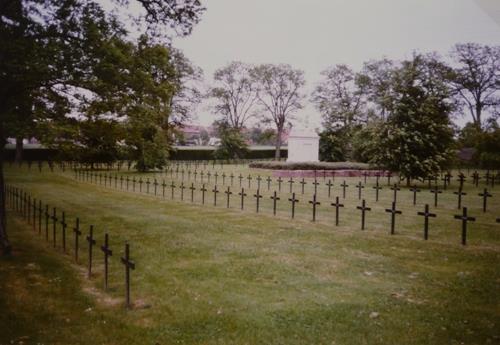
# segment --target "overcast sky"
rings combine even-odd
[[[410,57],[414,50],[425,52],[436,51],[445,56],[454,44],[461,42],[474,42],[492,45],[500,45],[500,0],[207,0],[203,2],[207,9],[201,21],[189,37],[174,40],[174,45],[183,50],[187,57],[204,70],[206,81],[210,83],[214,70],[234,60],[252,63],[286,63],[304,71],[307,83],[305,92],[309,95],[319,79],[320,72],[329,66],[345,63],[357,71],[364,61],[386,57],[397,60]],[[307,120],[312,127],[320,126],[320,114],[309,104],[296,117]],[[216,117],[204,106],[199,106],[197,123],[210,124]]]

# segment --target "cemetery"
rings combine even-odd
[[[282,0],[3,0],[0,6],[0,345],[57,344],[198,345],[308,344],[341,345],[467,345],[500,344],[500,30],[500,2],[489,0],[286,1]]]

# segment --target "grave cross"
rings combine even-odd
[[[396,202],[393,201],[392,203],[392,207],[389,209],[385,209],[385,212],[391,213],[391,228],[390,233],[392,236],[395,232],[395,218],[396,214],[402,214],[402,211],[398,210],[396,210]]]
[[[317,187],[319,184],[316,179],[316,177],[313,183],[312,183],[314,186],[314,194],[317,194]]]
[[[240,173],[238,177],[239,181],[239,187],[242,187],[242,183],[243,177],[241,173]]]
[[[281,184],[283,181],[281,177],[282,176],[278,177],[277,181],[278,183],[278,191],[281,192]]]
[[[228,209],[230,206],[230,195],[232,195],[232,191],[231,193],[229,185],[227,189],[224,193],[227,195],[227,201],[226,205]]]
[[[62,218],[60,222],[62,229],[62,240],[63,252],[66,253],[66,232],[67,224],[65,218],[65,213],[63,210],[62,214]]]
[[[266,180],[267,182],[267,189],[269,192],[270,188],[270,184],[272,180],[270,176],[268,176]]]
[[[135,176],[132,178],[133,192],[135,192],[135,185],[136,181]]]
[[[208,179],[207,180],[209,184],[210,182],[211,173],[209,172],[206,174]]]
[[[79,218],[76,218],[76,223],[74,229],[73,227],[73,231],[75,238],[74,237],[75,243],[75,256],[74,254],[75,262],[79,263],[78,262],[79,246],[79,237],[82,233],[79,228],[80,228],[80,225]]]
[[[176,187],[173,181],[172,181],[170,186],[171,190],[171,198],[173,201],[174,197],[174,191]]]
[[[394,191],[393,196],[393,202],[397,202],[397,192],[401,190],[400,189],[397,184],[394,184],[393,187],[389,188]]]
[[[390,186],[391,184],[391,180],[392,174],[391,172],[387,172],[387,185]]]
[[[293,185],[295,182],[293,179],[293,177],[289,177],[291,178],[286,182],[289,184],[289,193],[292,193],[293,189]]]
[[[130,179],[128,175],[126,178],[126,188],[127,192],[129,189],[129,185]]]
[[[218,177],[219,175],[216,171],[214,175],[215,179],[215,185],[217,185],[218,181]]]
[[[200,191],[202,191],[202,204],[206,203],[205,202],[205,192],[208,191],[205,187],[205,183],[204,185],[203,183],[202,188],[200,188]]]
[[[331,196],[331,188],[333,185],[333,184],[329,178],[328,183],[326,183],[326,185],[328,188],[328,198],[332,197]]]
[[[185,187],[183,182],[181,182],[181,184],[179,188],[181,189],[181,201],[183,201],[184,189],[188,188],[186,187]]]
[[[43,201],[39,200],[38,207],[38,234],[41,235],[42,227],[42,213],[43,209],[42,206],[42,202]]]
[[[443,189],[446,190],[447,190],[448,177],[447,179],[446,175],[444,175],[441,179],[443,182]]]
[[[247,195],[244,191],[244,188],[242,188],[240,193],[237,194],[241,196],[241,210],[245,209],[244,208],[244,197],[248,196]]]
[[[200,176],[201,181],[203,184],[204,180],[204,171],[201,171]]]
[[[157,190],[158,182],[156,178],[154,180],[153,186],[154,184],[154,194],[156,197],[157,193]]]
[[[260,195],[260,191],[258,188],[256,194],[254,194],[254,196],[256,199],[256,211],[258,214],[259,210],[260,198],[262,198],[262,195]]]
[[[55,249],[56,245],[56,227],[58,219],[56,215],[56,209],[54,206],[53,211],[53,213],[51,217],[51,219],[53,222],[53,246]]]
[[[195,189],[194,184],[193,182],[189,188],[191,191],[191,202],[194,202],[194,191],[196,188]]]
[[[91,278],[92,264],[92,259],[93,247],[96,243],[96,242],[93,237],[93,225],[90,225],[89,235],[87,235],[86,239],[88,243],[88,276],[89,280]]]
[[[339,222],[339,208],[344,207],[344,204],[342,204],[339,202],[339,198],[337,195],[335,203],[330,203],[332,204],[330,205],[335,207],[335,225],[338,226]]]
[[[257,179],[256,177],[257,183],[257,188],[260,189],[260,183],[262,179],[260,175],[258,175]]]
[[[476,172],[478,171],[474,171],[473,176],[472,174],[473,178],[473,183],[477,188],[478,186],[478,185],[480,177],[478,173]]]
[[[347,185],[345,179],[341,185],[342,189],[343,187],[343,199],[345,199],[346,193],[346,187],[349,187],[349,185]]]
[[[248,186],[249,190],[251,188],[251,184],[252,176],[249,174],[247,177],[248,182]]]
[[[107,233],[105,235],[104,243],[105,244],[101,246],[101,249],[104,255],[104,289],[107,290],[108,288],[108,261],[110,256],[112,256],[112,251],[109,247],[109,237]]]
[[[33,213],[32,223],[33,227],[33,231],[36,231],[36,213],[37,209],[36,204],[36,198],[33,198],[33,202],[32,204],[33,210],[32,214]]]
[[[125,253],[124,257],[121,257],[121,262],[125,267],[125,274],[126,296],[126,307],[129,308],[131,307],[130,302],[130,270],[135,270],[135,262],[131,261],[130,256],[129,249],[129,245],[127,242],[125,245]]]
[[[151,183],[149,178],[147,178],[146,185],[146,193],[149,194],[149,188]]]
[[[123,188],[123,175],[120,175],[120,190],[124,189]]]
[[[417,215],[423,216],[425,217],[424,224],[424,239],[427,240],[428,238],[429,221],[428,218],[431,217],[436,217],[436,214],[430,213],[429,210],[429,205],[425,203],[425,207],[424,212],[417,212]]]
[[[382,188],[379,184],[377,180],[375,187],[374,185],[372,188],[375,189],[376,202],[378,202],[379,198],[379,190],[383,189]]]
[[[456,191],[452,193],[458,196],[458,204],[457,208],[460,209],[461,209],[462,200],[462,196],[467,195],[467,193],[463,192],[462,193],[462,188],[461,188],[457,191]]]
[[[489,193],[486,188],[485,188],[483,192],[478,194],[479,196],[483,197],[483,212],[486,212],[487,206],[487,199],[488,197],[492,197],[492,194]]]
[[[295,198],[295,193],[292,193],[292,198],[287,199],[292,203],[291,206],[292,204],[291,212],[292,210],[291,217],[293,220],[295,213],[295,203],[298,203],[299,201],[299,200]]]
[[[438,189],[437,185],[435,185],[434,189],[431,189],[430,192],[433,193],[434,193],[434,206],[437,207],[438,205],[438,194],[441,194],[442,192],[442,191]]]
[[[474,221],[476,220],[475,217],[469,217],[467,214],[467,207],[463,207],[463,211],[462,215],[455,215],[454,218],[462,221],[462,245],[466,245],[467,229],[467,222],[470,221]]]
[[[416,187],[418,186],[414,185],[413,186],[413,187],[409,189],[412,193],[413,191],[413,205],[416,205],[417,195],[418,192],[421,192],[421,190]]]
[[[361,230],[364,230],[365,228],[365,215],[366,211],[371,211],[371,208],[367,207],[366,208],[366,204],[365,199],[362,200],[362,204],[363,205],[355,207],[359,210],[361,210]]]
[[[224,187],[225,185],[225,181],[226,175],[224,171],[221,176],[222,176],[222,181]]]
[[[143,185],[142,177],[140,177],[139,182],[139,193],[142,193],[142,183]]]
[[[217,206],[217,195],[220,191],[217,189],[217,185],[215,185],[213,190],[212,191],[214,194],[214,206]]]
[[[356,186],[356,187],[358,190],[358,200],[361,200],[361,190],[365,188],[361,183],[361,181],[359,181],[359,182]]]
[[[277,196],[277,192],[275,191],[274,190],[273,196],[272,196],[269,198],[273,200],[273,215],[276,215],[276,211],[277,201],[281,199]]]
[[[312,217],[313,215],[312,221],[315,222],[316,218],[316,206],[321,204],[317,200],[316,194],[313,195],[313,196],[313,200],[310,200],[309,203],[312,204],[313,208],[312,209]]]
[[[305,181],[303,177],[301,183],[300,181],[301,187],[301,193],[304,194],[304,185],[308,183],[306,182]]]
[[[362,175],[364,176],[364,184],[366,184],[367,180],[367,176],[369,176],[369,172],[368,174],[365,170]]]
[[[459,181],[460,185],[459,189],[462,189],[463,187],[464,182],[466,179],[464,174],[462,173],[461,172],[458,176]]]
[[[230,176],[230,181],[231,187],[233,187],[233,183],[234,177],[235,177],[233,173],[231,173]]]
[[[165,189],[167,185],[165,182],[164,178],[162,181],[161,187],[162,185],[162,197],[165,198]]]

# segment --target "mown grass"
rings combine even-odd
[[[483,215],[470,188],[472,212],[479,220],[471,226],[469,246],[461,247],[459,235],[460,224],[451,217],[457,212],[455,202],[443,195],[438,218],[432,221],[430,241],[423,241],[421,234],[422,219],[417,217],[408,193],[401,192],[400,206],[404,213],[398,219],[397,236],[388,235],[388,214],[382,212],[393,195],[385,193],[368,218],[366,231],[359,231],[359,213],[354,208],[358,203],[356,191],[349,192],[340,228],[332,225],[331,210],[319,214],[317,223],[310,222],[310,206],[301,201],[296,221],[290,221],[288,205],[273,217],[267,200],[262,206],[264,211],[256,215],[251,201],[247,211],[239,211],[236,197],[232,209],[226,209],[223,196],[218,207],[181,202],[143,194],[127,192],[75,181],[71,174],[28,171],[24,168],[8,168],[7,182],[23,188],[50,205],[65,210],[70,227],[78,215],[85,235],[90,224],[94,224],[98,245],[102,244],[104,231],[109,233],[114,254],[111,260],[110,291],[102,291],[102,254],[96,249],[94,276],[89,282],[85,278],[86,246],[84,242],[80,265],[75,265],[70,254],[63,254],[59,244],[56,250],[15,215],[9,214],[10,233],[16,250],[14,257],[1,260],[0,304],[5,311],[0,322],[0,344],[29,335],[28,343],[93,344],[258,344],[492,344],[499,341],[500,308],[499,227],[494,221],[499,205],[499,195],[489,199],[491,210]],[[132,298],[136,306],[131,312],[123,309],[124,281],[123,266],[118,262],[126,239],[131,243],[131,254],[138,267],[132,274]],[[322,206],[327,204],[327,196],[322,193]],[[248,174],[250,170],[240,167],[240,171]],[[347,181],[354,186],[357,179]]]

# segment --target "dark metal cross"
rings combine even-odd
[[[461,188],[457,191],[456,191],[452,193],[458,196],[458,204],[457,208],[459,209],[461,208],[462,200],[462,196],[467,195],[467,193],[463,192],[462,193],[462,188]]]
[[[281,192],[281,184],[283,181],[281,177],[278,177],[277,181],[278,183],[278,191]]]
[[[281,199],[277,196],[277,192],[275,191],[274,190],[273,196],[272,196],[269,198],[273,200],[273,215],[277,215],[276,214],[277,201]]]
[[[301,183],[300,181],[301,187],[301,193],[304,194],[304,185],[308,183],[306,182],[305,181],[303,177]]]
[[[258,188],[256,194],[254,194],[254,196],[256,199],[256,210],[257,214],[259,212],[259,208],[260,200],[262,197],[262,195],[260,195],[260,191]]]
[[[86,239],[88,243],[88,276],[89,280],[91,278],[92,264],[92,259],[93,247],[96,243],[96,242],[93,237],[93,225],[90,225],[89,235],[87,235]]]
[[[142,183],[143,185],[142,177],[140,177],[139,182],[139,193],[142,193]]]
[[[135,262],[133,262],[130,258],[130,252],[129,245],[127,242],[125,245],[125,253],[124,257],[121,257],[121,262],[125,267],[125,274],[126,296],[126,308],[130,308],[131,307],[130,300],[130,270],[135,270]]]
[[[67,224],[65,218],[65,213],[63,210],[62,214],[62,218],[60,222],[62,229],[62,240],[63,252],[66,253],[66,232]]]
[[[172,181],[170,186],[171,190],[171,198],[173,201],[174,197],[174,191],[176,187],[173,181]]]
[[[80,228],[80,224],[79,219],[77,216],[75,226],[73,229],[73,231],[75,238],[74,237],[75,243],[75,255],[74,253],[75,262],[79,263],[78,262],[79,246],[79,237],[82,233],[79,228]]]
[[[239,187],[242,187],[242,183],[243,177],[241,173],[240,173],[238,177],[239,181]]]
[[[241,196],[241,210],[245,209],[244,208],[244,198],[248,195],[244,192],[244,188],[242,188],[240,193],[237,194]]]
[[[455,215],[454,218],[462,221],[462,245],[466,245],[466,244],[467,238],[466,240],[467,234],[467,222],[470,221],[474,221],[476,220],[475,217],[469,217],[467,214],[467,207],[463,207],[463,211],[462,215]]]
[[[251,188],[251,184],[252,176],[249,174],[247,177],[248,182],[248,186],[249,190]]]
[[[361,210],[361,229],[364,230],[365,228],[365,215],[366,211],[371,211],[371,208],[367,207],[366,208],[366,204],[365,199],[362,200],[362,204],[363,205],[355,207],[359,210]]]
[[[356,187],[358,190],[358,200],[361,200],[361,196],[362,192],[361,194],[362,189],[366,188],[362,185],[361,181],[359,181],[359,182],[356,186]]]
[[[196,188],[195,189],[194,184],[193,182],[189,188],[191,191],[191,202],[194,202],[194,191]]]
[[[374,201],[378,202],[379,198],[379,190],[383,189],[382,188],[379,184],[377,180],[375,187],[374,185],[372,188],[375,189],[375,192],[376,200]]]
[[[485,187],[483,193],[479,193],[478,195],[482,197],[483,197],[483,212],[486,212],[487,208],[487,199],[488,197],[492,197],[492,194],[489,193]]]
[[[437,207],[438,205],[438,194],[441,194],[442,192],[442,191],[438,189],[437,185],[435,185],[434,189],[431,189],[430,192],[433,193],[434,193],[434,207]]]
[[[286,182],[289,184],[289,193],[292,193],[293,189],[293,185],[295,182],[293,179],[293,177],[289,177],[291,178]]]
[[[429,205],[425,203],[425,207],[424,212],[417,212],[418,215],[423,216],[425,217],[424,224],[424,239],[427,240],[428,238],[429,221],[428,218],[431,217],[436,217],[436,214],[430,213],[429,210]]]
[[[157,193],[157,187],[159,183],[158,182],[156,178],[154,180],[153,186],[154,184],[154,194],[156,197]]]
[[[123,180],[123,175],[120,175],[120,190],[124,189],[123,188],[123,182],[124,178]]]
[[[460,187],[458,188],[462,189],[463,187],[464,182],[466,179],[464,174],[462,173],[461,172],[458,176],[459,181],[460,185]]]
[[[295,198],[295,193],[292,193],[292,198],[287,199],[292,203],[291,206],[292,204],[291,213],[292,211],[291,216],[293,220],[295,213],[295,203],[298,203],[299,201],[299,200]]]
[[[315,193],[313,196],[313,200],[310,200],[309,203],[312,204],[313,208],[312,209],[312,221],[315,222],[316,218],[316,206],[321,204],[321,203],[317,201],[317,198]]]
[[[222,176],[222,181],[224,187],[225,185],[225,181],[226,175],[224,171],[221,176]]]
[[[227,189],[224,193],[227,195],[227,202],[226,204],[228,205],[226,205],[228,209],[230,206],[230,195],[232,195],[232,191],[231,193],[229,185]]]
[[[328,198],[332,197],[331,196],[331,188],[333,185],[333,184],[329,178],[328,183],[326,183],[326,185],[328,188]]]
[[[217,185],[215,185],[213,190],[212,191],[214,194],[214,206],[218,205],[217,204],[217,195],[220,191],[217,189]]]
[[[339,208],[344,207],[344,204],[342,204],[339,202],[339,198],[337,195],[335,203],[330,203],[332,204],[330,205],[335,207],[335,225],[338,226],[339,222]]]
[[[136,182],[135,175],[132,179],[132,185],[133,189],[132,187],[133,192],[135,192],[135,184]]]
[[[416,187],[418,186],[414,185],[413,186],[413,187],[409,189],[412,193],[413,191],[413,205],[416,205],[417,195],[418,192],[421,192],[421,190]]]
[[[149,188],[151,183],[149,178],[147,178],[146,185],[146,193],[149,194]]]
[[[202,193],[202,204],[206,203],[205,202],[205,192],[208,191],[205,187],[205,183],[204,185],[203,183],[202,188],[200,188],[200,190]]]
[[[270,185],[272,180],[270,176],[268,176],[266,180],[267,182],[267,189],[269,192],[270,188]]]
[[[346,193],[346,187],[349,187],[349,185],[347,185],[345,179],[341,185],[342,189],[343,187],[343,199],[345,199]]]
[[[364,184],[366,184],[367,180],[367,176],[369,176],[369,172],[368,174],[365,170],[362,175],[364,176]]]
[[[401,190],[400,189],[397,184],[394,184],[393,187],[389,188],[394,191],[393,196],[393,202],[397,202],[397,192]]]
[[[217,185],[218,181],[218,177],[219,175],[216,171],[214,175],[215,179],[215,185]]]
[[[109,247],[109,237],[107,233],[105,235],[104,243],[105,244],[101,246],[101,249],[104,255],[104,289],[107,290],[108,286],[108,260],[111,255],[112,257],[112,251]]]
[[[391,172],[387,172],[387,185],[390,186],[391,184],[391,180],[392,174]]]
[[[476,172],[478,171],[474,171],[473,176],[472,174],[473,178],[473,183],[477,188],[479,181],[480,177],[478,173]]]
[[[391,213],[391,228],[390,233],[392,236],[395,232],[395,218],[396,214],[402,214],[402,211],[398,210],[396,210],[396,202],[393,201],[392,203],[392,207],[389,209],[385,209],[385,212]]]
[[[317,194],[317,187],[319,184],[316,179],[316,177],[313,183],[312,183],[314,186],[314,194]]]
[[[260,175],[258,175],[257,179],[256,177],[257,183],[257,188],[260,189],[260,183],[262,179]]]
[[[188,188],[186,187],[185,187],[183,182],[181,182],[181,184],[179,188],[180,188],[181,192],[181,201],[183,201],[184,191],[184,189]]]
[[[231,187],[233,187],[233,183],[234,177],[235,177],[233,173],[231,173],[230,176],[230,181]]]

